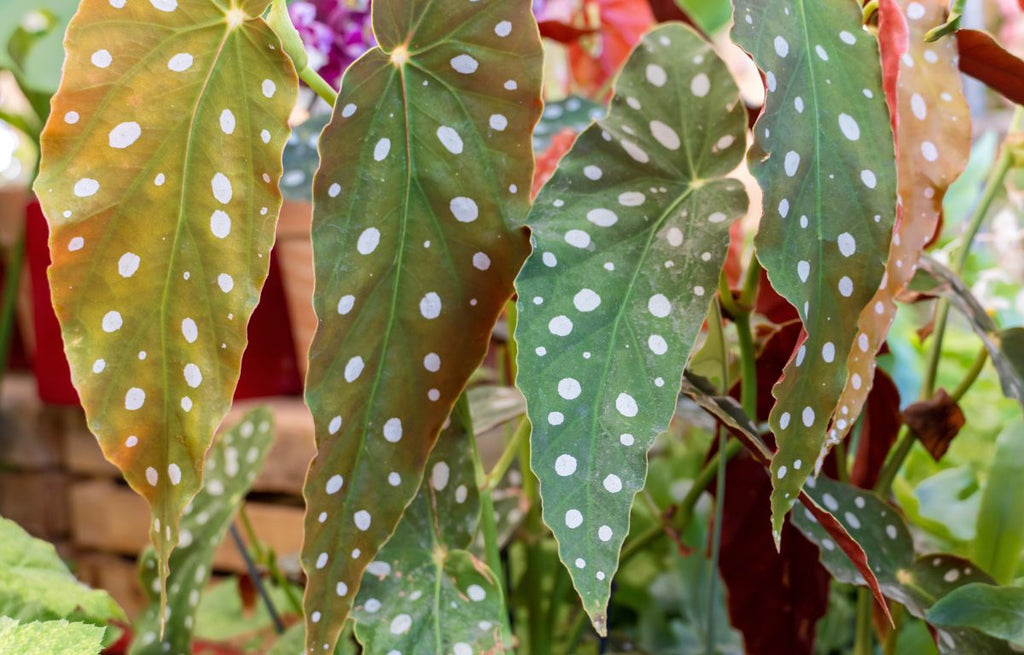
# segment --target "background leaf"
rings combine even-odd
[[[427,472],[418,495],[407,509],[394,534],[365,574],[353,612],[357,639],[370,653],[399,652],[413,654],[503,652],[502,628],[505,620],[503,594],[495,573],[468,551],[476,531],[480,515],[480,503],[474,469],[472,436],[457,416],[457,408],[448,427],[442,433],[427,463]]]
[[[167,582],[167,609],[165,630],[160,640],[160,582],[157,576],[157,559],[154,550],[147,550],[140,559],[141,586],[151,602],[134,628],[137,635],[130,651],[133,655],[190,652],[199,600],[209,578],[215,549],[219,546],[252,484],[262,467],[273,438],[272,415],[269,409],[259,408],[247,413],[238,424],[217,439],[206,460],[203,487],[187,507],[181,522],[179,545],[169,560],[171,572]]]
[[[978,514],[976,535],[973,546],[973,559],[1000,584],[1007,584],[1015,577],[1024,542],[1024,486],[1020,483],[1024,475],[1024,420],[1016,420],[1005,427],[1000,433],[996,442],[996,451],[989,469]]]
[[[32,537],[13,521],[0,517],[0,616],[14,618],[23,622],[48,621],[67,618],[79,623],[87,623],[103,627],[110,621],[126,619],[124,612],[106,591],[89,589],[73,576],[50,543]]]
[[[199,489],[203,458],[216,428],[229,408],[246,342],[246,326],[266,277],[280,197],[276,184],[281,172],[280,159],[297,85],[291,63],[279,49],[278,39],[260,17],[268,0],[247,0],[228,12],[212,0],[120,3],[85,0],[68,28],[65,73],[42,139],[42,164],[35,188],[50,225],[51,285],[75,386],[105,456],[122,470],[128,483],[149,501],[154,515],[150,531],[163,568],[176,541],[181,510]]]
[[[63,620],[23,623],[5,616],[0,616],[0,655],[51,655],[59,653],[61,655],[96,655],[102,648],[103,629],[97,626]]]
[[[945,20],[946,3],[940,0],[917,2],[913,13],[907,10],[913,0],[881,0],[879,7],[879,29],[882,58],[886,79],[885,89],[896,132],[899,193],[898,219],[890,247],[884,283],[858,317],[857,346],[849,351],[845,386],[832,414],[828,442],[837,442],[851,430],[861,412],[872,386],[877,352],[882,348],[897,311],[896,298],[912,279],[922,252],[939,228],[946,189],[966,168],[971,146],[971,119],[957,67],[957,51],[951,39],[926,44],[923,37],[929,28]]]
[[[746,212],[747,198],[740,181],[724,178],[739,163],[745,142],[745,111],[726,66],[690,28],[675,24],[654,29],[642,40],[618,77],[609,115],[584,131],[540,194],[530,217],[534,250],[518,279],[518,386],[524,391],[533,430],[531,464],[541,483],[544,517],[559,542],[559,552],[598,632],[604,634],[610,584],[617,568],[619,549],[629,530],[629,510],[634,496],[645,484],[647,451],[673,415],[680,377],[713,295],[728,245],[728,224]]]
[[[528,210],[533,161],[529,135],[540,114],[541,45],[528,0],[481,3],[382,0],[373,4],[375,33],[381,46],[368,52],[346,72],[334,115],[321,140],[322,165],[315,180],[313,238],[317,282],[314,305],[321,324],[310,352],[307,400],[315,416],[318,451],[305,485],[307,508],[303,565],[309,577],[305,598],[308,649],[334,644],[367,567],[393,530],[418,489],[426,459],[450,410],[486,351],[493,326],[512,291],[512,281],[527,251],[522,225]]]
[[[824,451],[827,422],[846,379],[846,358],[856,339],[856,319],[872,298],[882,278],[894,219],[896,199],[893,140],[883,97],[875,38],[861,28],[861,13],[857,4],[848,0],[736,0],[733,39],[750,53],[766,77],[768,90],[764,112],[754,126],[755,142],[750,157],[751,170],[765,192],[764,213],[756,239],[757,255],[776,290],[797,308],[808,335],[772,392],[778,401],[769,421],[780,448],[772,463],[773,482],[772,511],[777,542],[783,519]]]
[[[927,612],[927,620],[934,625],[949,627],[972,628],[995,638],[1012,642],[1019,647],[1024,647],[1024,588],[1016,587],[998,587],[981,583],[971,583],[958,588],[945,596]]]

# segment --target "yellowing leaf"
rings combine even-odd
[[[122,470],[129,484],[149,501],[153,512],[151,536],[159,555],[164,580],[167,558],[176,542],[180,512],[199,488],[204,454],[231,401],[246,340],[246,326],[267,273],[280,197],[277,186],[289,114],[298,88],[293,70],[275,35],[260,17],[268,0],[247,0],[230,10],[214,0],[84,0],[68,31],[66,70],[43,136],[41,172],[35,187],[51,228],[51,284],[75,385],[105,455]]]

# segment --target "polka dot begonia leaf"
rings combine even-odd
[[[733,39],[751,54],[767,80],[766,107],[754,127],[755,143],[749,156],[751,171],[764,191],[763,216],[754,246],[774,288],[798,310],[807,334],[772,391],[777,401],[769,421],[779,447],[771,467],[773,535],[778,542],[782,522],[816,463],[825,441],[827,425],[846,380],[846,360],[857,339],[857,320],[878,289],[884,273],[895,216],[896,190],[894,143],[883,91],[877,41],[862,26],[861,8],[848,0],[735,0]]]
[[[273,439],[272,414],[267,408],[258,408],[247,413],[240,422],[218,438],[207,456],[202,488],[186,508],[180,524],[179,543],[170,559],[170,575],[166,582],[167,597],[164,636],[160,637],[160,583],[157,570],[157,556],[151,548],[140,557],[140,573],[142,588],[149,600],[149,605],[134,627],[136,635],[130,650],[131,655],[158,655],[164,653],[190,653],[194,623],[200,597],[208,581],[215,552],[263,465]]]
[[[307,647],[318,651],[335,643],[366,569],[416,495],[429,453],[457,398],[485,354],[494,325],[512,291],[512,282],[529,248],[523,224],[529,210],[533,160],[530,134],[540,115],[542,50],[529,0],[493,2],[381,0],[373,4],[375,34],[379,43],[345,72],[333,118],[321,137],[321,166],[314,184],[313,238],[316,279],[314,305],[321,323],[311,349],[306,397],[315,418],[318,452],[306,481],[307,513],[303,565],[310,579],[306,591]]]
[[[992,578],[969,561],[957,556],[942,554],[916,555],[911,534],[899,512],[872,493],[837,481],[822,477],[808,482],[806,492],[814,502],[833,516],[864,549],[870,566],[885,597],[902,604],[915,617],[924,618],[927,610],[937,600],[957,587],[973,582],[993,583]],[[799,508],[792,513],[793,524],[811,541],[818,546],[822,563],[835,579],[847,584],[867,586],[865,579],[808,508]],[[989,650],[995,641],[973,630],[942,630],[936,641],[941,653],[1008,653],[1008,650]]]
[[[526,397],[532,429],[532,468],[540,480],[544,517],[559,543],[559,553],[597,630],[604,634],[608,599],[635,494],[645,485],[647,451],[674,413],[682,372],[716,289],[728,245],[730,224],[745,213],[749,201],[740,182],[726,177],[741,161],[745,145],[745,111],[729,71],[710,46],[687,27],[673,23],[651,31],[637,47],[618,77],[608,116],[583,132],[538,197],[530,217],[534,250],[518,279],[518,385]]]
[[[502,647],[506,612],[500,587],[494,573],[468,550],[475,535],[480,515],[480,505],[469,434],[458,417],[460,412],[457,408],[448,427],[442,433],[427,463],[427,472],[418,495],[406,511],[394,534],[367,569],[352,612],[356,636],[368,653],[398,652],[408,655],[429,655],[437,653],[464,655],[505,651]]]
[[[896,298],[912,279],[922,252],[938,228],[946,190],[965,168],[970,151],[971,137],[970,116],[956,63],[957,51],[955,41],[950,38],[927,44],[923,37],[931,27],[944,22],[946,6],[941,0],[881,0],[879,9],[883,66],[886,73],[886,95],[895,116],[900,206],[883,283],[859,316],[855,348],[851,348],[847,361],[847,381],[832,416],[831,425],[820,459],[851,430],[869,394],[876,364],[876,354],[884,343],[897,310]]]
[[[293,67],[261,16],[268,0],[233,1],[231,10],[212,0],[83,0],[67,31],[64,76],[43,135],[41,167],[35,188],[50,226],[52,298],[61,326],[74,384],[105,456],[120,468],[129,484],[149,501],[153,514],[150,533],[163,569],[176,542],[180,512],[200,487],[203,459],[215,430],[230,406],[246,341],[246,327],[267,274],[281,197],[277,187],[289,115],[298,90]]]

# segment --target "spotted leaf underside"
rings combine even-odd
[[[442,433],[427,462],[426,474],[419,492],[406,511],[394,534],[365,573],[353,610],[357,638],[369,653],[399,652],[414,655],[441,653],[468,655],[475,653],[502,652],[503,598],[496,576],[469,551],[480,518],[480,504],[472,456],[473,447],[457,406],[450,424]]]
[[[151,603],[135,626],[136,637],[130,651],[132,655],[190,652],[195,617],[200,597],[209,577],[215,550],[220,544],[252,484],[261,470],[273,438],[271,411],[263,407],[248,412],[239,423],[218,438],[207,456],[202,487],[186,508],[180,524],[179,543],[170,560],[170,575],[166,581],[167,595],[165,626],[162,640],[160,636],[160,583],[157,570],[157,556],[151,548],[140,557],[141,586]]]
[[[163,566],[176,542],[180,512],[199,488],[204,456],[215,430],[229,408],[246,342],[246,327],[266,277],[281,198],[277,187],[289,116],[297,91],[294,69],[261,17],[268,0],[245,0],[229,11],[213,0],[83,0],[67,32],[65,72],[43,135],[41,170],[35,188],[50,226],[50,283],[75,386],[105,456],[122,470],[128,483],[149,501],[153,514],[150,534]]]
[[[847,381],[832,416],[829,442],[839,441],[851,430],[870,393],[877,353],[883,345],[897,311],[896,298],[912,279],[922,252],[935,233],[941,219],[943,198],[949,186],[964,170],[970,152],[971,136],[970,115],[956,62],[958,49],[951,38],[927,44],[923,38],[928,29],[945,21],[946,3],[941,0],[884,0],[879,4],[881,47],[887,98],[895,118],[900,203],[883,284],[860,314],[855,347],[850,350],[847,362]]]
[[[826,478],[808,481],[806,492],[816,504],[833,516],[864,549],[870,566],[885,597],[902,604],[915,616],[923,619],[929,607],[954,588],[973,582],[993,583],[991,577],[967,560],[948,554],[916,555],[911,534],[899,512],[872,493]],[[848,584],[867,586],[864,578],[808,509],[800,508],[792,513],[793,522],[807,538],[818,546],[822,563],[837,580]],[[998,641],[970,629],[944,629],[939,631],[936,641],[941,653],[1004,653]]]
[[[733,39],[751,54],[767,80],[765,111],[755,124],[755,143],[750,156],[751,170],[764,191],[764,212],[754,246],[774,288],[797,308],[807,334],[772,392],[777,401],[769,419],[779,447],[772,464],[772,515],[776,541],[783,520],[822,452],[827,451],[826,427],[846,380],[846,359],[857,338],[857,319],[871,300],[883,276],[895,214],[896,188],[893,137],[882,88],[878,46],[873,36],[862,29],[860,6],[852,0],[735,0]]]
[[[313,235],[316,281],[314,305],[321,324],[311,349],[306,397],[315,417],[318,451],[305,484],[307,510],[303,565],[310,578],[305,597],[308,647],[319,651],[335,642],[366,570],[418,491],[426,459],[455,402],[486,351],[493,325],[511,293],[513,279],[528,250],[524,229],[534,162],[529,136],[540,115],[541,44],[528,0],[494,2],[382,0],[373,4],[374,31],[381,46],[368,52],[346,72],[334,114],[321,139],[322,164],[315,181]]]
[[[727,67],[690,28],[673,23],[652,31],[640,42],[619,76],[608,116],[585,130],[538,197],[530,218],[534,250],[518,279],[518,384],[526,397],[532,429],[532,468],[540,480],[544,517],[559,542],[559,553],[598,632],[605,632],[607,603],[634,496],[645,484],[647,451],[672,418],[684,367],[715,290],[728,245],[729,225],[746,211],[748,200],[740,182],[724,177],[740,163],[745,144],[745,112]]]

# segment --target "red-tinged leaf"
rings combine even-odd
[[[540,115],[541,44],[528,0],[479,3],[382,0],[373,3],[375,33],[380,44],[346,71],[333,117],[321,139],[322,163],[314,185],[313,245],[317,278],[314,304],[320,323],[311,351],[306,397],[315,417],[318,452],[306,481],[306,537],[302,558],[309,579],[305,596],[308,647],[318,652],[335,644],[367,566],[393,531],[419,488],[426,460],[457,398],[486,353],[492,329],[512,290],[512,281],[528,250],[523,223],[528,211],[533,162],[530,134]]]
[[[578,87],[590,96],[596,93],[617,73],[643,34],[657,24],[647,0],[594,0],[599,21],[599,31],[581,42],[569,46],[569,59]]]
[[[800,320],[795,308],[778,293],[771,284],[766,272],[762,271],[755,303],[755,311],[777,325],[783,325]]]
[[[860,584],[867,586],[871,591],[878,606],[891,624],[892,617],[877,577],[864,549],[860,543],[853,537],[844,524],[828,511],[824,509],[805,491],[801,491],[799,498],[805,509],[815,520],[844,554],[848,563],[852,565],[857,572],[855,580]],[[813,484],[815,479],[811,479],[807,482],[810,488]]]
[[[1024,61],[1007,51],[988,33],[977,30],[959,30],[955,33],[957,46],[959,53],[959,67],[962,72],[981,81],[1008,99],[1019,104],[1024,104]]]
[[[531,191],[531,197],[535,198],[542,188],[554,174],[560,161],[570,150],[577,136],[576,131],[566,127],[554,135],[549,146],[542,154],[537,157]]]
[[[892,133],[884,103],[876,39],[862,28],[862,16],[857,3],[841,0],[791,3],[787,0],[736,0],[733,39],[750,53],[768,81],[765,108],[754,129],[755,142],[749,158],[752,173],[764,191],[764,213],[754,245],[774,288],[797,308],[808,335],[772,391],[777,401],[769,422],[779,447],[773,461],[773,526],[778,540],[783,519],[824,451],[827,423],[846,380],[846,358],[855,345],[857,316],[867,306],[882,279],[895,214],[896,182]]]
[[[854,464],[850,473],[850,481],[859,488],[872,489],[877,482],[879,473],[892,446],[895,442],[902,423],[899,392],[894,382],[883,370],[876,368],[873,383],[865,405]]]
[[[270,0],[224,3],[211,0],[131,2],[84,0],[68,29],[63,79],[42,139],[41,170],[35,188],[50,224],[51,286],[75,385],[105,456],[120,468],[129,484],[149,501],[153,514],[150,535],[159,556],[161,579],[166,579],[167,558],[178,539],[179,516],[200,485],[204,454],[232,399],[246,342],[246,326],[267,275],[281,195],[276,187],[298,81],[276,35],[261,18]]]
[[[847,360],[848,374],[843,391],[833,412],[827,445],[835,444],[847,434],[860,414],[871,389],[877,353],[884,343],[897,310],[896,299],[912,279],[922,252],[938,229],[946,190],[965,168],[969,154],[971,138],[970,115],[956,67],[956,49],[949,39],[927,44],[923,37],[930,27],[944,21],[945,3],[940,0],[883,0],[879,3],[881,46],[887,100],[891,108],[896,137],[900,203],[883,284],[858,317],[856,343]]]
[[[541,36],[566,44],[572,43],[581,37],[595,33],[598,29],[597,21],[593,20],[594,0],[546,0],[536,13],[536,17]]]
[[[908,406],[903,413],[903,419],[934,460],[939,461],[947,451],[951,442],[967,421],[957,402],[943,389],[939,389],[931,399],[916,402]]]
[[[765,468],[748,457],[736,457],[728,464],[720,560],[720,569],[727,591],[731,624],[743,634],[747,655],[808,654],[813,652],[816,624],[828,608],[829,574],[817,560],[817,549],[787,520],[783,528],[781,550],[776,550],[767,526],[770,519],[769,499],[771,483]]]

